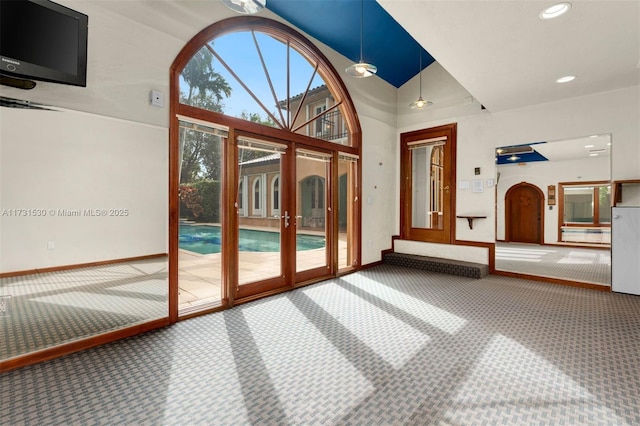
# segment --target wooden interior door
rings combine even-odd
[[[523,182],[512,187],[508,190],[505,196],[505,215],[506,241],[511,242],[534,243],[539,244],[543,243],[544,228],[543,215],[544,195],[541,190],[534,185]]]

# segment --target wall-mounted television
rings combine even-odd
[[[48,0],[0,0],[0,73],[14,78],[39,80],[86,87],[88,16]]]

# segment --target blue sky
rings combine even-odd
[[[276,111],[274,98],[272,94],[260,59],[250,32],[227,34],[216,38],[213,46],[215,50],[243,81],[260,99],[267,108],[272,112]],[[284,100],[287,94],[286,45],[275,39],[264,34],[257,33],[256,36],[278,100]],[[251,113],[259,112],[262,117],[267,117],[262,109],[234,78],[217,60],[214,64],[214,69],[224,77],[232,88],[232,96],[223,101],[225,106],[224,110],[227,115],[238,116],[244,111]],[[314,69],[299,53],[292,49],[290,54],[291,80],[290,96],[294,96],[305,91]],[[324,83],[317,74],[311,86],[315,87]]]

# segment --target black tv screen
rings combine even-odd
[[[48,0],[0,0],[0,73],[15,77],[53,82],[86,87],[87,40],[88,26],[88,16]]]

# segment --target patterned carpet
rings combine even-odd
[[[166,257],[132,262],[0,279],[0,296],[12,295],[10,299],[6,299],[5,308],[0,314],[0,328],[3,338],[0,342],[0,359],[6,359],[45,348],[160,318],[167,317],[167,264]]]
[[[544,245],[511,243],[501,243],[496,243],[496,269],[506,271],[598,284],[611,286],[611,254],[610,249]]]
[[[0,423],[12,425],[30,424],[261,425],[299,425],[550,424],[640,424],[640,297],[492,276],[477,280],[384,265],[219,312],[181,322],[167,328],[0,375]]]

